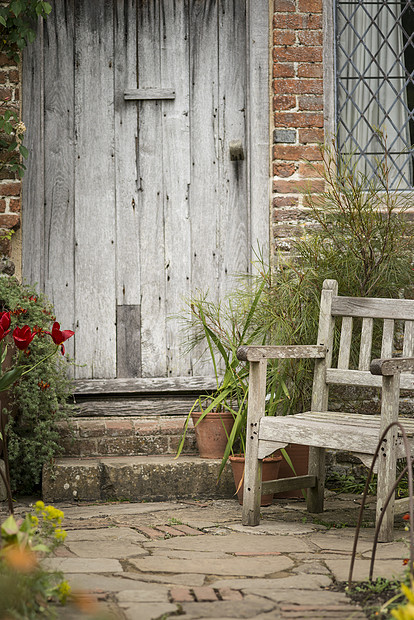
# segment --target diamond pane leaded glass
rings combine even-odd
[[[378,161],[383,161],[386,156],[391,169],[390,178],[392,188],[409,189],[413,187],[413,162],[414,126],[413,119],[414,97],[414,0],[392,1],[345,1],[337,0],[336,9],[337,105],[337,133],[338,147],[341,153],[355,155],[357,159],[357,168],[370,177],[376,173]]]

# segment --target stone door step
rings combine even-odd
[[[175,455],[180,443],[186,419],[186,415],[154,415],[150,416],[108,416],[74,417],[70,419],[69,423],[63,422],[59,424],[61,438],[60,443],[63,449],[63,455],[69,457],[85,457],[151,455]],[[194,430],[190,423],[186,436],[183,453],[193,455],[197,454]]]
[[[162,501],[180,499],[230,498],[234,496],[235,490],[231,469],[227,465],[217,483],[221,460],[200,459],[195,456],[180,456],[177,460],[172,456],[119,456],[88,458],[57,458],[54,465],[44,467],[42,487],[43,499],[48,502],[69,501],[107,501],[116,500],[145,501]]]

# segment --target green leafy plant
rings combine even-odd
[[[50,13],[52,8],[49,3],[42,0],[12,0],[5,5],[0,7],[0,51],[4,53],[17,62],[20,60],[20,52],[26,45],[33,42],[37,36],[34,27],[39,17],[46,18]]]
[[[39,337],[33,338],[28,349],[22,354],[18,348],[10,349],[4,364],[9,368],[25,366],[33,367],[23,380],[12,385],[7,396],[2,398],[2,414],[8,418],[6,427],[12,489],[22,494],[30,494],[35,491],[40,482],[43,463],[50,463],[60,451],[57,422],[68,417],[70,410],[68,399],[72,392],[72,382],[67,376],[68,361],[62,356],[54,356],[57,345],[50,337],[41,335],[46,331],[50,331],[55,320],[52,306],[34,288],[21,284],[14,278],[0,278],[0,312],[10,312],[14,324],[21,329],[26,325],[39,333]]]
[[[66,533],[62,528],[63,512],[51,506],[47,506],[42,502],[36,502],[33,513],[27,513],[24,519],[17,520],[11,515],[0,525],[0,617],[30,619],[41,618],[56,618],[58,615],[55,608],[55,603],[65,604],[70,594],[70,587],[59,572],[48,572],[42,566],[43,559],[51,554],[65,539]]]

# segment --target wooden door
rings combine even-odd
[[[78,365],[76,375],[81,378],[146,377],[176,377],[202,373],[190,356],[184,356],[176,319],[169,318],[181,310],[184,298],[196,289],[209,290],[213,299],[219,299],[232,285],[232,275],[251,270],[252,247],[258,242],[266,245],[268,232],[268,143],[267,96],[251,90],[267,84],[267,6],[262,0],[252,10],[241,0],[103,0],[97,3],[86,0],[55,0],[54,9],[24,60],[23,102],[30,154],[23,199],[23,272],[30,281],[36,281],[55,305],[56,314],[64,327],[76,329],[72,352]],[[229,149],[233,140],[242,144],[244,159],[232,161]],[[251,102],[261,114],[252,118]],[[253,61],[255,76],[246,71]],[[260,29],[263,40],[256,44]]]

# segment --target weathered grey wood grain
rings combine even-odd
[[[351,347],[352,337],[352,328],[353,322],[352,317],[343,317],[342,320],[341,330],[340,345],[338,359],[338,369],[349,369],[349,364]]]
[[[371,358],[372,337],[373,331],[373,318],[364,318],[362,322],[359,361],[358,370],[362,371],[369,370]]]
[[[402,353],[403,357],[412,357],[414,353],[414,321],[405,321],[404,328],[404,332],[403,351]],[[392,350],[389,355],[384,355],[382,352],[381,355],[383,357],[390,357],[392,354]]]
[[[296,490],[304,488],[310,488],[315,486],[316,482],[316,476],[303,475],[294,477],[271,481],[262,481],[262,494],[273,493],[279,493],[284,492],[288,490]]]
[[[124,305],[122,306],[117,306],[117,327],[116,331],[117,341],[117,377],[121,378],[128,377],[136,377],[140,376],[141,366],[141,352],[140,348],[141,344],[140,336],[141,320],[140,305]]]
[[[385,439],[382,443],[379,455],[378,467],[376,517],[377,522],[382,512],[386,512],[379,530],[378,538],[379,542],[389,542],[393,540],[394,517],[394,496],[392,496],[387,507],[385,507],[385,502],[392,486],[395,482],[396,478],[396,462],[397,458],[396,451],[397,427],[394,426],[389,429]],[[391,376],[382,376],[382,383],[381,418],[380,433],[382,435],[390,424],[398,420],[399,399],[400,387],[400,374],[398,373]]]
[[[146,88],[142,89],[129,89],[124,91],[124,99],[128,101],[137,100],[147,100],[170,99],[175,99],[176,94],[175,89],[169,88]]]
[[[246,446],[243,497],[242,521],[244,525],[258,525],[260,516],[260,504],[262,479],[262,461],[258,459],[259,435],[259,423],[263,418],[265,411],[266,379],[266,373],[267,363],[265,359],[261,361],[250,363],[248,408],[246,438]]]
[[[394,321],[390,319],[385,319],[383,323],[383,331],[381,353],[381,357],[390,357],[392,356],[394,336]]]
[[[190,144],[192,175],[190,191],[190,208],[192,227],[191,251],[192,255],[192,289],[204,290],[209,282],[209,295],[212,301],[218,301],[218,285],[220,249],[218,245],[217,233],[219,228],[219,170],[218,161],[219,117],[218,70],[217,11],[218,5],[217,0],[207,0],[203,3],[196,0],[189,0],[190,22],[189,38],[191,53],[190,78],[191,140]],[[209,50],[207,55],[203,50]]]
[[[329,368],[326,373],[326,380],[328,384],[346,385],[350,385],[372,387],[381,387],[382,385],[381,378],[373,375],[368,371],[346,370],[341,370]],[[401,375],[401,389],[414,389],[414,375]]]
[[[230,143],[237,140],[246,150],[246,116],[247,104],[246,97],[247,65],[246,7],[244,1],[236,0],[221,0],[218,4],[218,47],[219,53],[218,76],[218,125],[219,129],[217,162],[219,169],[220,196],[218,213],[219,293],[221,299],[235,287],[234,274],[251,272],[251,247],[256,246],[257,240],[250,237],[249,198],[247,192],[248,159],[232,161],[229,149]]]
[[[114,140],[113,74],[114,70],[114,21],[112,0],[104,0],[98,4],[83,0],[78,2],[75,14],[76,35],[75,40],[76,67],[75,80],[75,133],[76,137],[75,182],[76,204],[75,231],[75,262],[76,284],[75,315],[77,320],[75,349],[78,362],[86,365],[75,368],[78,377],[114,377],[116,372],[115,289],[116,259]]]
[[[239,360],[246,361],[258,361],[262,359],[317,358],[321,359],[325,357],[326,353],[326,346],[310,345],[273,346],[257,346],[249,345],[245,346],[239,347],[237,351],[237,356]]]
[[[87,400],[76,404],[74,414],[75,417],[115,417],[164,416],[180,416],[187,415],[194,403],[195,399],[194,395],[187,395],[189,396],[169,397],[165,396],[161,397],[151,396],[132,399],[113,399]]]
[[[377,359],[372,361],[371,366],[371,373],[375,375],[379,375],[388,376],[398,373],[406,371],[414,371],[414,358],[391,358],[389,359]]]
[[[75,246],[74,231],[75,204],[74,187],[74,91],[74,51],[73,47],[74,33],[74,0],[57,0],[54,4],[54,9],[45,23],[44,52],[47,59],[44,74],[44,102],[45,192],[44,215],[45,247],[44,262],[44,290],[54,307],[56,316],[64,329],[75,329],[75,293],[74,250]],[[73,358],[77,334],[67,342],[66,352]]]
[[[338,296],[334,298],[332,306],[332,314],[335,316],[345,316],[362,317],[381,318],[399,320],[413,320],[414,314],[414,300],[397,299],[354,298],[342,296]]]
[[[263,255],[267,256],[269,249],[269,213],[270,195],[269,172],[269,142],[270,128],[269,123],[271,116],[269,110],[269,55],[270,35],[268,5],[267,0],[247,0],[246,5],[248,50],[247,59],[248,64],[247,105],[248,116],[247,149],[250,155],[250,169],[248,175],[248,194],[250,198],[250,234],[251,244],[254,249],[259,244],[263,249]]]
[[[127,104],[124,100],[122,94],[126,86],[133,87],[137,85],[136,33],[136,0],[119,0],[115,3],[114,68],[115,181],[116,218],[116,297],[118,306],[139,306],[141,302],[141,265],[139,244],[141,219],[139,210],[136,143],[137,135],[137,108],[135,104]],[[138,356],[134,353],[130,363],[134,376],[142,370],[136,366]],[[140,358],[140,347],[137,348],[138,355]]]
[[[326,448],[364,452],[373,452],[378,442],[379,436],[379,427],[347,426],[342,427],[338,422],[321,422],[316,420],[298,419],[294,416],[272,417],[265,416],[260,421],[259,438],[273,441],[303,444],[320,448]],[[352,429],[358,428],[358,434]],[[350,429],[347,433],[345,429]]]
[[[212,391],[217,388],[217,384],[214,378],[210,377],[194,376],[189,377],[155,378],[131,378],[107,380],[108,379],[96,380],[74,380],[74,392],[75,396],[97,396],[131,394],[138,393],[150,393],[191,392],[199,394]]]
[[[164,230],[165,215],[164,210],[163,147],[162,143],[163,133],[162,127],[163,121],[161,101],[149,101],[137,102],[139,116],[138,139],[138,173],[139,177],[138,212],[140,220],[140,234],[139,241],[141,260],[141,332],[142,376],[146,377],[157,376],[161,377],[167,375],[166,344],[166,281],[165,268],[166,264]],[[151,1],[137,4],[137,22],[138,26],[137,56],[139,88],[161,88],[161,27],[160,2]]]
[[[23,180],[22,191],[22,221],[23,227],[22,268],[24,278],[31,283],[38,283],[40,290],[44,285],[44,253],[45,249],[44,226],[44,66],[43,43],[44,38],[43,21],[39,19],[37,31],[37,37],[34,42],[27,47],[23,54],[22,81],[22,116],[27,129],[25,136],[25,145],[29,152],[27,170]]]
[[[163,135],[164,222],[166,314],[168,318],[165,325],[166,339],[167,376],[184,376],[192,373],[192,363],[189,355],[184,355],[186,345],[180,337],[180,323],[176,316],[183,306],[183,297],[188,298],[191,291],[192,260],[191,255],[191,225],[189,195],[188,189],[191,182],[190,117],[189,97],[190,87],[190,77],[188,69],[190,62],[188,1],[183,0],[179,3],[180,9],[168,0],[161,0],[160,4],[163,17],[161,24],[161,85],[166,86],[173,82],[176,92],[175,101],[162,101]]]

